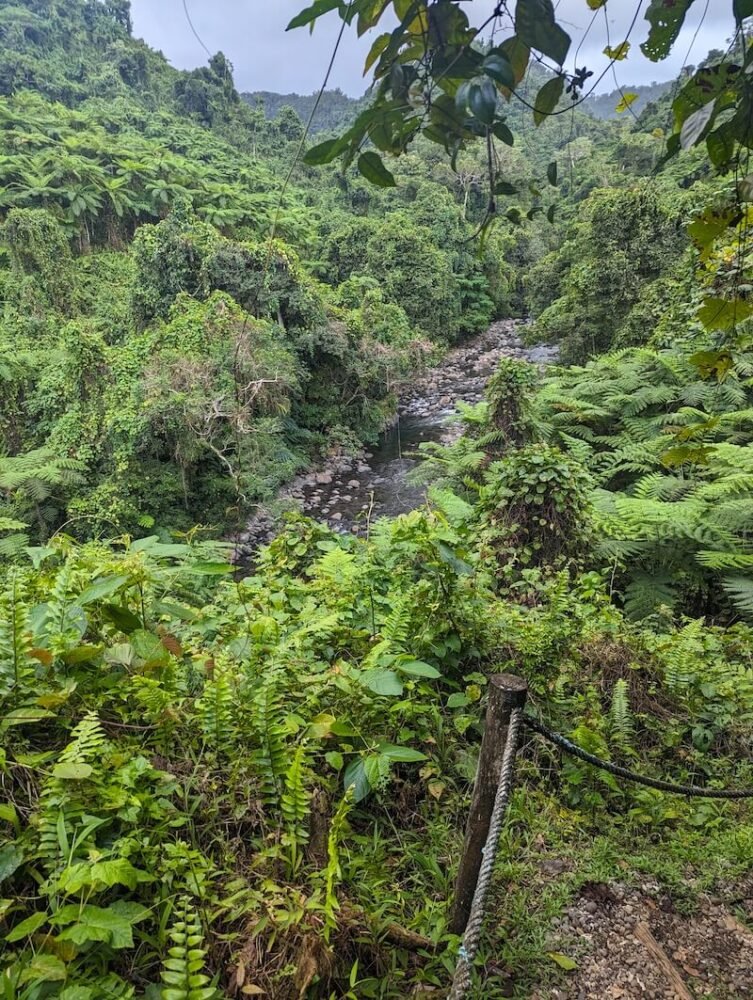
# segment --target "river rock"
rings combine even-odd
[[[318,484],[325,485],[333,483],[333,475],[331,471],[324,471],[316,473],[315,482]]]

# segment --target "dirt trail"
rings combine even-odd
[[[753,878],[746,884],[737,886],[727,901],[703,898],[691,914],[680,914],[656,883],[648,882],[637,888],[593,883],[586,885],[553,930],[547,948],[552,952],[574,958],[578,967],[569,974],[567,986],[532,993],[531,1000],[614,1000],[697,1000],[702,997],[717,1000],[745,1000],[753,997],[753,931],[744,923],[753,921]]]

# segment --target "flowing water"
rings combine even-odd
[[[409,392],[402,397],[397,420],[381,437],[377,446],[357,458],[337,458],[326,468],[299,478],[283,494],[310,516],[338,530],[359,532],[365,528],[367,517],[395,516],[420,506],[425,499],[425,487],[409,483],[408,475],[420,462],[418,447],[423,442],[439,442],[452,440],[456,404],[460,401],[472,404],[482,400],[486,383],[502,357],[522,358],[541,365],[556,361],[557,349],[549,346],[524,347],[519,335],[520,322],[507,320],[495,323],[482,335],[448,353],[441,363],[416,382]],[[240,539],[239,554],[243,556],[268,534],[269,522],[261,526],[257,518]]]

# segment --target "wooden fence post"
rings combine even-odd
[[[454,902],[449,927],[452,933],[460,935],[465,931],[482,861],[483,849],[488,836],[490,821],[500,777],[502,761],[512,709],[517,707],[524,708],[527,696],[527,683],[521,678],[508,674],[491,675],[488,684],[488,703],[478,767],[466,831],[463,851],[455,884]]]

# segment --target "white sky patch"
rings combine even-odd
[[[241,91],[264,90],[310,94],[320,87],[338,32],[340,20],[333,12],[318,24],[312,36],[306,28],[285,33],[286,24],[311,0],[186,0],[195,29],[211,52],[222,50],[234,63],[236,84]],[[730,0],[695,0],[671,57],[660,63],[652,63],[641,55],[640,44],[646,37],[648,25],[643,16],[650,0],[644,0],[632,34],[629,58],[615,67],[621,87],[675,78],[686,61],[695,65],[713,48],[724,48],[734,29]],[[135,34],[160,51],[178,68],[189,69],[206,64],[206,54],[192,32],[183,9],[183,0],[131,0]],[[602,9],[588,30],[593,15],[585,0],[559,0],[556,16],[573,38],[567,69],[571,69],[578,45],[577,66],[588,66],[597,78],[608,62],[602,53],[607,43],[607,26]],[[354,30],[347,31],[329,84],[357,97],[367,88],[362,73],[364,59],[374,37],[373,32],[358,40]],[[639,0],[609,0],[607,6],[609,39],[614,47],[624,40]],[[474,22],[483,22],[494,8],[494,0],[474,0],[465,7]],[[614,90],[615,80],[610,70],[599,85],[596,91]]]

